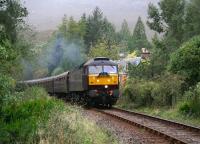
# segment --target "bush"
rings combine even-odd
[[[153,89],[156,84],[152,81],[139,80],[135,79],[129,79],[127,82],[127,84],[123,91],[123,95],[125,99],[126,99],[128,103],[132,102],[134,103],[136,107],[141,106],[151,106],[153,102],[152,93],[151,93]]]
[[[31,143],[37,140],[37,132],[38,124],[41,123],[45,123],[48,119],[51,112],[55,107],[55,106],[59,105],[59,102],[52,99],[47,99],[47,95],[45,91],[43,89],[39,88],[29,88],[25,91],[20,93],[18,93],[15,95],[12,93],[11,97],[13,101],[8,101],[9,104],[3,106],[1,111],[0,114],[1,114],[0,121],[0,142],[3,143]]]
[[[162,75],[154,81],[158,84],[153,88],[152,95],[154,99],[154,105],[163,106],[172,106],[176,104],[179,99],[181,99],[182,95],[182,91],[181,93],[183,82],[184,84],[183,78],[177,75],[175,75],[168,73],[164,73],[166,74]]]
[[[128,68],[129,72],[129,76],[132,77],[140,79],[142,78],[143,79],[147,79],[152,78],[151,67],[151,63],[150,65],[149,61],[143,61],[139,63],[140,64],[136,66],[134,65],[129,64]]]
[[[17,105],[13,104],[5,107],[3,111],[2,116],[3,117],[1,121],[3,125],[0,138],[2,143],[14,143],[18,142],[23,143],[28,142],[28,143],[36,140],[37,124],[42,121],[44,123],[48,118],[50,111],[55,107],[56,103],[57,102],[52,101],[40,100],[37,100],[33,101],[28,101]]]
[[[200,116],[200,81],[193,90],[192,87],[189,91],[185,92],[184,96],[185,100],[184,101],[180,106],[179,108],[180,112],[181,112],[190,116]]]
[[[196,83],[200,81],[200,65],[199,67],[200,61],[200,36],[193,38],[187,42],[180,48],[171,56],[170,69],[172,72],[180,74],[187,78],[187,82],[191,85],[195,85]]]
[[[9,100],[10,102],[10,100],[12,96],[13,90],[15,86],[15,82],[14,81],[11,77],[5,75],[1,75],[0,73],[0,109],[1,109],[3,105],[7,103]]]
[[[176,75],[166,74],[163,75],[153,80],[142,80],[132,79],[134,78],[129,79],[123,91],[124,101],[126,100],[126,102],[130,103],[134,103],[136,107],[139,106],[174,106],[172,105],[176,104],[177,100],[181,98],[181,87],[182,89],[183,80],[182,78]]]
[[[30,100],[43,99],[49,99],[49,96],[45,89],[40,87],[29,87],[26,89],[24,90],[26,91],[20,92],[17,93],[17,97],[18,101]]]

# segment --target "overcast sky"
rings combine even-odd
[[[25,1],[25,5],[28,9],[29,13],[29,15],[27,19],[28,23],[32,25],[34,27],[39,30],[43,30],[56,29],[56,28],[61,22],[61,20],[65,13],[68,17],[72,15],[75,19],[79,19],[81,15],[85,12],[87,14],[91,14],[94,9],[97,6],[102,10],[104,14],[110,21],[114,23],[117,28],[119,28],[124,18],[127,20],[130,28],[132,30],[137,20],[138,16],[141,16],[144,22],[146,23],[148,5],[150,2],[155,4],[160,0],[23,0]]]

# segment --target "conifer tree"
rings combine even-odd
[[[134,30],[133,33],[132,39],[133,43],[132,46],[131,51],[136,50],[140,51],[142,47],[143,48],[148,48],[149,46],[149,45],[146,34],[144,25],[142,21],[141,17],[139,17]]]
[[[124,19],[124,20],[121,27],[120,33],[120,37],[122,41],[125,41],[123,40],[128,41],[130,37],[130,32],[127,21]]]
[[[102,36],[103,24],[103,14],[99,8],[97,6],[93,12],[93,14],[88,17],[87,22],[86,34],[85,35],[84,40],[87,47],[86,53],[87,52],[88,54],[90,47],[94,46],[97,42]]]

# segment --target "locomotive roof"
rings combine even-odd
[[[117,64],[117,63],[113,61],[108,58],[104,57],[98,57],[87,61],[84,65],[85,66],[89,66],[104,65],[109,65],[116,66]]]

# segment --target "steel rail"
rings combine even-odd
[[[170,141],[172,143],[185,144],[190,143],[187,140],[178,138],[179,137],[173,136],[157,129],[146,125],[133,120],[130,120],[120,116],[104,110],[99,109],[95,109],[95,110],[104,114],[115,118],[123,121],[131,125],[138,126],[136,127],[142,128],[150,132],[155,134],[156,135],[163,137]],[[147,115],[142,113],[134,112],[117,108],[114,108],[110,111],[115,110],[123,113],[127,113],[136,116],[138,116],[149,119],[156,121],[154,122],[158,121],[166,124],[166,123],[172,126],[177,126],[181,128],[196,132],[200,132],[200,128],[183,124],[181,123],[175,122],[168,120],[152,116]]]

